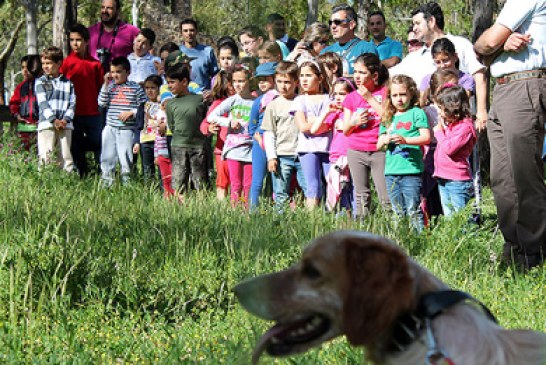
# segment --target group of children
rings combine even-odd
[[[341,77],[342,59],[332,52],[313,58],[300,57],[297,63],[283,60],[275,42],[265,42],[258,52],[260,63],[255,70],[251,57],[238,61],[237,44],[226,36],[217,46],[220,72],[213,77],[210,94],[202,95],[192,89],[190,58],[171,43],[160,48],[160,60],[148,55],[155,37],[143,29],[135,43],[135,55],[112,59],[109,72],[95,71],[103,79],[96,104],[105,110],[105,125],[101,132],[102,146],[100,156],[103,186],[113,185],[116,166],[119,161],[121,181],[127,183],[133,170],[133,154],[141,154],[144,175],[152,176],[155,164],[159,167],[164,193],[182,200],[191,187],[199,190],[206,186],[209,175],[208,146],[215,135],[216,192],[219,199],[229,196],[233,206],[258,207],[265,182],[271,180],[276,210],[283,211],[295,191],[301,190],[309,210],[324,203],[328,210],[351,211],[356,218],[369,214],[372,194],[371,178],[383,209],[391,209],[399,216],[408,216],[416,230],[422,230],[424,223],[421,202],[437,185],[444,214],[449,215],[465,206],[473,194],[469,159],[476,137],[469,106],[469,95],[473,92],[470,78],[457,69],[457,56],[450,41],[444,38],[435,42],[431,50],[439,68],[420,89],[409,76],[399,75],[389,78],[388,70],[375,54],[364,53],[355,60],[353,78]],[[13,103],[12,111],[21,123],[30,124],[36,119],[35,103],[39,111],[37,131],[39,157],[42,164],[50,162],[56,143],[60,146],[59,160],[66,171],[71,171],[70,142],[76,108],[74,85],[61,72],[63,58],[61,50],[51,47],[40,55],[44,76],[27,77],[18,94],[36,94],[36,102]],[[89,36],[78,27],[84,46]],[[31,62],[27,57],[25,67],[31,70]],[[81,52],[77,47],[71,42],[73,52]],[[89,57],[84,50],[81,57]]]

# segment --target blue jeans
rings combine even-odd
[[[267,172],[267,160],[265,152],[259,144],[255,141],[253,141],[252,152],[252,179],[249,199],[250,201],[250,209],[255,208],[258,206],[260,194],[261,194],[264,182],[265,177]]]
[[[280,156],[276,159],[278,160],[277,172],[272,174],[273,188],[275,196],[275,207],[281,212],[286,202],[288,201],[291,182],[293,174],[296,173],[297,181],[305,194],[306,188],[306,184],[302,168],[299,160],[297,156]]]
[[[307,189],[305,191],[305,197],[313,199],[321,199],[325,190],[322,182],[323,178],[328,175],[329,168],[330,166],[328,153],[314,152],[310,152],[308,153],[300,153],[299,156],[306,182]]]
[[[111,186],[114,179],[114,172],[118,161],[120,164],[120,175],[123,182],[129,181],[133,160],[133,137],[134,131],[131,129],[122,129],[118,127],[113,127],[108,125],[103,129],[102,136],[101,169],[102,173],[102,178],[106,186]]]
[[[472,180],[462,181],[438,179],[438,184],[442,207],[445,216],[449,216],[458,211],[464,208],[473,195],[473,184]]]
[[[401,217],[406,216],[410,218],[412,226],[419,232],[423,230],[424,224],[423,215],[420,209],[420,194],[422,183],[422,179],[420,175],[386,175],[385,177],[388,194],[391,202],[392,207],[397,216]]]

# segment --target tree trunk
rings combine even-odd
[[[73,25],[77,23],[78,19],[77,6],[78,8],[78,0],[67,0],[67,10],[66,21],[67,29],[69,30]]]
[[[52,25],[53,29],[52,36],[53,45],[60,48],[63,52],[67,53],[68,48],[67,44],[66,29],[67,3],[67,0],[54,0],[53,5],[53,21]]]
[[[157,38],[155,44],[161,45],[171,41],[176,43],[180,43],[180,23],[184,18],[192,16],[191,9],[191,0],[172,0],[167,6],[163,0],[147,0],[143,2],[143,8],[141,13],[142,17],[142,26],[152,29],[156,34]]]
[[[132,3],[132,7],[131,11],[132,17],[132,24],[137,27],[138,27],[139,9],[140,1],[138,0],[133,0]]]
[[[0,105],[5,105],[6,101],[4,97],[5,93],[4,80],[5,82],[5,70],[10,57],[14,49],[17,42],[18,37],[24,23],[22,19],[17,25],[12,34],[5,49],[0,55]]]
[[[318,8],[319,4],[318,0],[307,0],[308,6],[308,10],[306,22],[306,27],[310,26],[312,24],[317,21],[318,15]]]
[[[356,34],[359,38],[364,39],[368,39],[367,22],[370,7],[372,4],[372,0],[358,0],[356,3],[358,4],[357,13],[357,23]]]
[[[21,3],[25,10],[26,27],[27,35],[27,54],[38,54],[37,45],[37,4],[36,0],[22,0]]]

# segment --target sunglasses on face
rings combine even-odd
[[[407,41],[407,45],[412,46],[421,46],[425,43],[423,42],[422,42],[416,39],[412,39]]]
[[[327,40],[321,40],[317,41],[318,44],[323,45],[327,45],[329,43],[329,39],[325,39]]]
[[[341,24],[348,23],[352,20],[348,19],[335,19],[333,20],[329,20],[328,24],[331,26],[334,24],[337,26],[340,26]]]

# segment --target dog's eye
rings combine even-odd
[[[316,279],[320,277],[322,275],[321,274],[314,266],[310,264],[305,264],[302,270],[304,276],[310,279]]]

